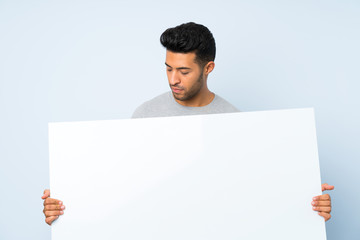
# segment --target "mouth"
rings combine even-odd
[[[174,87],[172,87],[171,86],[172,92],[177,93],[179,93],[183,91],[183,89]]]

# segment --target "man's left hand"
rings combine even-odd
[[[331,209],[331,199],[329,194],[325,194],[318,196],[314,197],[312,203],[313,209],[314,211],[318,211],[318,214],[323,217],[324,217],[325,221],[328,221],[331,217],[331,213],[330,215]],[[335,186],[329,185],[325,183],[326,184],[322,184],[322,191],[329,190],[333,190]]]

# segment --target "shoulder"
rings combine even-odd
[[[219,111],[223,113],[240,112],[236,107],[220,96],[216,94],[214,99],[212,103],[213,106],[212,107],[219,110]]]
[[[135,109],[134,114],[133,112],[132,118],[139,118],[150,117],[158,112],[159,109],[163,107],[169,103],[171,99],[169,93],[171,92],[166,92],[164,93],[159,95],[145,102]]]

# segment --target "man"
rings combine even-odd
[[[215,41],[211,32],[205,26],[193,23],[186,23],[173,28],[169,28],[162,34],[160,39],[161,43],[166,49],[166,61],[165,61],[167,76],[171,91],[156,97],[151,100],[146,102],[137,108],[132,117],[138,118],[189,115],[239,112],[236,108],[219,96],[208,90],[207,81],[208,76],[216,66],[214,62],[216,50]],[[46,217],[45,222],[50,225],[55,220],[64,213],[65,207],[60,200],[50,198],[50,190],[45,190],[42,199],[45,199],[43,212]],[[329,194],[325,194],[314,197],[312,202],[313,210],[317,211],[320,216],[324,217],[325,221],[330,220],[331,204],[331,200]],[[327,184],[322,184],[322,191],[335,189],[334,187]]]

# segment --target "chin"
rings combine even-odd
[[[180,95],[176,93],[172,92],[173,95],[175,99],[180,101],[184,101],[188,100],[186,95]]]

